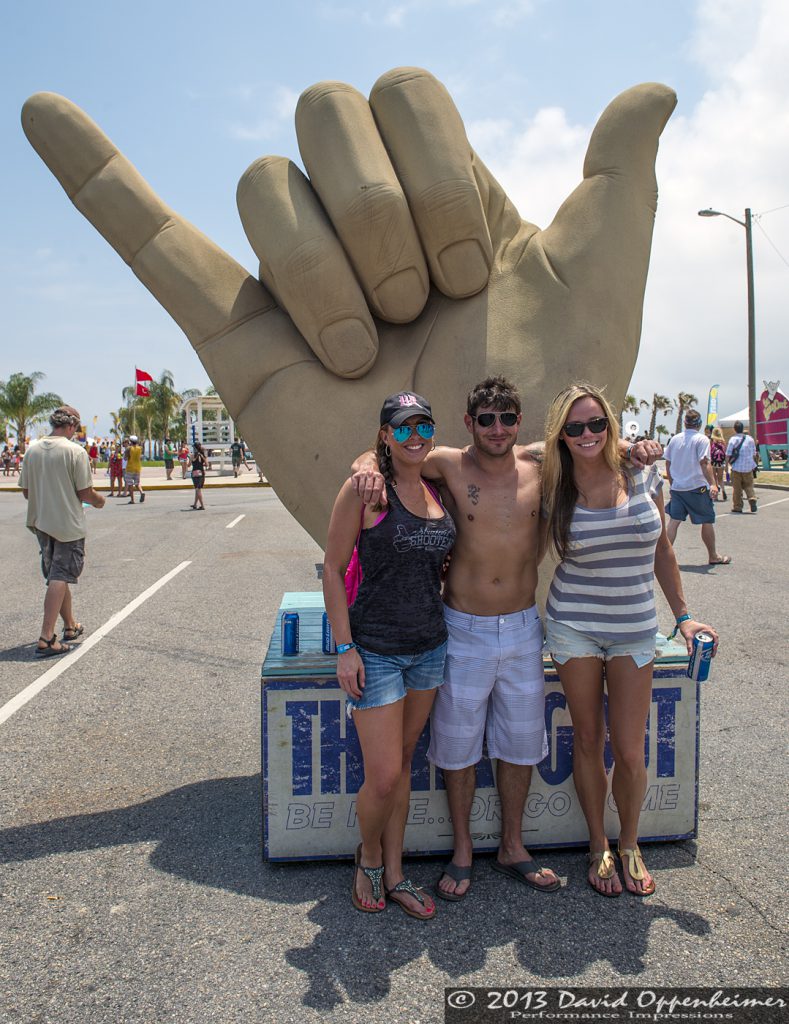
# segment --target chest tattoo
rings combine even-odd
[[[477,505],[479,501],[480,487],[474,484],[468,484],[468,496],[470,500],[473,505]]]

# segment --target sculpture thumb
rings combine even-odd
[[[603,290],[608,292],[616,281],[616,302],[621,303],[623,317],[627,320],[643,299],[657,200],[655,168],[659,137],[676,104],[676,94],[665,85],[646,83],[628,89],[613,100],[603,112],[592,134],[584,163],[584,179],[559,209],[551,225],[541,233],[540,241],[553,268],[560,280],[581,294]],[[641,312],[625,333],[637,345]]]

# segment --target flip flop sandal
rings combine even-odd
[[[463,893],[449,892],[444,891],[439,887],[439,883],[443,875],[447,875],[457,883],[467,880],[471,880],[472,876],[472,866],[460,866],[450,862],[444,866],[440,876],[434,887],[434,892],[436,896],[447,901],[456,902],[462,901],[468,894],[472,890],[470,885]]]
[[[590,865],[596,864],[596,874],[599,879],[604,880],[609,880],[616,876],[616,870],[614,858],[610,850],[607,849],[603,851],[590,851],[587,856]],[[621,891],[606,891],[598,889],[591,881],[587,875],[587,883],[597,894],[607,898],[618,897],[621,895]]]
[[[416,888],[409,879],[405,879],[393,887],[385,890],[386,896],[399,906],[407,915],[422,921],[430,920],[435,917],[436,912],[435,905],[431,913],[421,914],[411,909],[403,902],[395,897],[397,893],[407,893],[414,897],[423,907],[426,906],[424,897],[421,894],[421,890]]]
[[[377,903],[382,899],[382,879],[384,871],[383,865],[373,868],[363,866],[360,861],[362,845],[360,842],[355,853],[355,861],[352,890],[352,901],[355,908],[363,913],[381,913],[386,908],[375,906],[369,907],[364,905],[357,893],[356,888],[357,873],[360,871],[370,880],[372,888],[372,899]]]
[[[503,864],[496,859],[492,862],[491,866],[494,870],[542,892],[554,892],[560,888],[562,883],[557,879],[547,885],[541,885],[525,876],[529,874],[539,874],[545,869],[532,859],[509,865]]]
[[[618,855],[623,864],[623,870],[625,865],[625,859],[627,859],[627,869],[630,876],[631,880],[642,881],[646,877],[645,864],[638,845],[637,844],[632,848],[624,848],[618,847]],[[625,881],[625,887],[629,893],[635,896],[643,898],[652,895],[657,889],[653,878],[651,882],[651,887],[641,891],[635,891],[628,888]]]
[[[75,640],[84,633],[84,626],[80,623],[76,623],[74,628],[65,628],[62,635],[62,640],[71,642]]]
[[[58,649],[54,649],[54,644],[58,642],[55,633],[49,641],[42,636],[39,639],[48,645],[44,648],[37,648],[36,655],[39,658],[44,658],[60,656],[71,652],[71,647],[62,643]]]
[[[732,556],[728,555],[724,555],[717,559],[709,562],[708,565],[726,565],[731,564],[732,560]]]

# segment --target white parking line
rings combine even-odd
[[[230,529],[232,528],[245,517],[245,514],[241,514],[228,524],[226,525],[226,529]]]
[[[64,655],[56,664],[17,695],[0,708],[0,726],[15,713],[69,668],[149,598],[183,570],[190,565],[192,561],[184,561],[157,581],[113,616],[102,626],[68,654]]]

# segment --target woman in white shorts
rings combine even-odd
[[[573,776],[590,835],[588,882],[601,896],[619,896],[623,889],[603,826],[607,781],[603,755],[605,742],[604,679],[608,694],[608,725],[614,761],[612,789],[620,821],[618,852],[627,889],[636,896],[649,896],[656,886],[645,865],[637,843],[639,814],[646,789],[645,734],[651,699],[657,623],[653,584],[657,578],[690,653],[694,635],[701,630],[716,632],[688,615],[675,555],[666,535],[662,490],[663,482],[655,466],[640,470],[621,465],[617,452],[619,436],[616,416],[598,388],[584,382],[572,384],[557,395],[547,413],[543,475],[544,530],[559,558],[546,606],[547,643],[564,690],[574,729]]]

